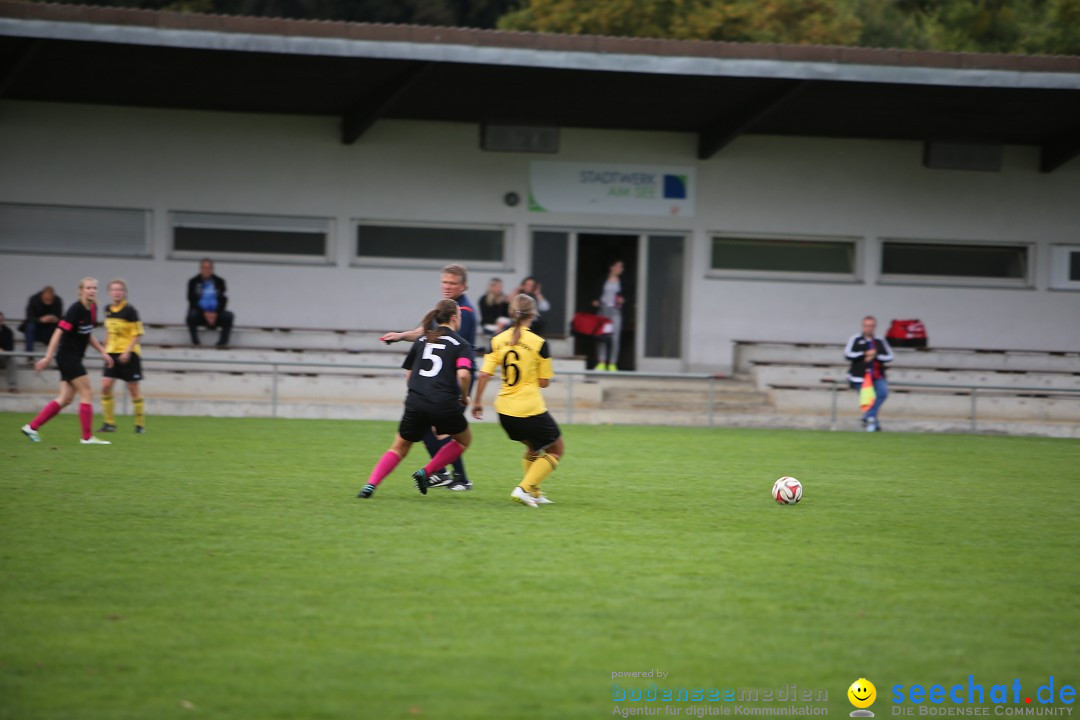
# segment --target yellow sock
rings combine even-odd
[[[103,414],[103,420],[105,424],[115,425],[115,396],[111,395],[107,396],[102,396],[101,403]]]
[[[135,426],[145,426],[145,410],[144,406],[145,400],[141,397],[133,401],[133,405],[135,414]]]
[[[547,454],[543,454],[534,461],[526,473],[525,477],[519,486],[537,498],[540,494],[539,487],[543,480],[553,472],[559,466],[559,460],[553,456]]]
[[[530,455],[527,451],[523,457],[522,467],[523,469],[523,475],[527,475],[530,469],[537,458]]]

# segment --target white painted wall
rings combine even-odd
[[[524,204],[508,209],[501,197],[510,190],[526,198],[529,155],[480,152],[475,125],[382,121],[352,147],[339,144],[336,119],[158,110],[4,101],[0,104],[0,202],[147,208],[154,212],[152,259],[0,255],[0,311],[19,318],[28,296],[49,282],[70,302],[80,276],[127,277],[135,301],[147,322],[181,322],[185,306],[185,282],[196,270],[194,261],[168,259],[168,210],[323,216],[335,219],[336,263],[321,266],[218,262],[218,272],[227,279],[238,324],[365,329],[399,328],[415,322],[437,295],[437,275],[431,270],[351,267],[352,218],[510,224],[514,240],[506,269],[473,274],[474,298],[493,273],[512,280],[528,274],[530,226],[682,231],[692,237],[687,368],[721,371],[730,368],[733,339],[839,341],[855,330],[862,315],[923,318],[936,345],[1080,351],[1080,293],[1047,291],[1050,243],[1080,241],[1080,161],[1049,175],[1038,174],[1034,150],[1008,147],[1001,174],[923,170],[919,143],[756,137],[742,137],[709,162],[694,161],[695,137],[688,134],[563,129],[559,160],[697,165],[699,186],[696,218],[650,218],[530,213]],[[1037,242],[1038,284],[1034,290],[903,287],[876,285],[877,238],[883,236]],[[707,280],[710,231],[852,235],[865,238],[863,285]]]

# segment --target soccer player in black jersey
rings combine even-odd
[[[466,294],[468,277],[467,269],[461,264],[449,264],[442,269],[440,279],[443,298],[453,300],[459,305],[461,316],[461,325],[457,332],[472,348],[475,353],[477,319],[475,309]],[[452,491],[469,491],[473,486],[466,473],[464,462],[459,458],[453,465],[453,474],[445,472],[445,468],[441,468],[429,478],[429,487],[443,487]],[[418,327],[411,331],[385,333],[380,339],[388,344],[400,341],[414,342],[426,328]],[[434,458],[441,447],[449,442],[449,438],[437,436],[435,432],[428,432],[422,439],[430,455]]]
[[[439,449],[427,465],[412,474],[419,492],[426,495],[429,485],[428,478],[436,471],[459,459],[471,442],[471,431],[463,412],[468,403],[474,360],[473,348],[456,331],[461,325],[461,313],[457,302],[443,298],[419,325],[427,330],[413,344],[403,364],[407,374],[408,391],[403,415],[393,444],[374,467],[367,483],[357,497],[370,498],[380,484],[396,467],[408,453],[414,443],[422,440],[433,428],[441,435],[448,435],[451,439]]]
[[[80,398],[79,415],[82,432],[81,444],[104,445],[112,444],[92,436],[92,387],[83,360],[88,343],[101,354],[107,367],[112,367],[113,361],[99,341],[92,335],[96,322],[98,280],[87,276],[79,283],[79,299],[68,309],[51,338],[45,355],[35,363],[35,370],[40,373],[47,367],[55,355],[61,378],[59,395],[44,408],[35,419],[20,429],[33,442],[41,441],[37,430],[70,403],[77,392]]]

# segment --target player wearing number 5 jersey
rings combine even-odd
[[[460,328],[461,316],[459,306],[454,300],[442,299],[422,321],[420,327],[428,329],[413,344],[403,364],[407,374],[408,391],[403,415],[393,444],[374,467],[367,483],[357,497],[370,498],[384,478],[389,475],[408,453],[414,443],[420,441],[433,427],[438,434],[450,436],[450,441],[442,446],[427,465],[412,474],[420,493],[427,494],[429,476],[460,458],[471,442],[471,432],[462,410],[467,405],[473,367],[473,347],[455,332]]]
[[[553,374],[549,346],[546,340],[531,331],[530,327],[538,315],[535,301],[527,295],[520,294],[511,299],[508,312],[515,326],[492,339],[491,352],[486,355],[479,376],[472,412],[474,418],[481,419],[483,412],[483,393],[490,378],[501,371],[502,385],[494,404],[502,426],[511,440],[523,442],[527,448],[523,462],[524,478],[511,494],[512,499],[529,507],[552,503],[540,490],[540,484],[557,468],[564,453],[564,444],[559,427],[547,409],[540,389],[548,387]]]

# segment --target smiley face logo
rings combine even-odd
[[[872,705],[876,699],[876,688],[871,682],[864,678],[860,678],[851,685],[848,690],[848,697],[851,704],[857,708],[864,709]]]

